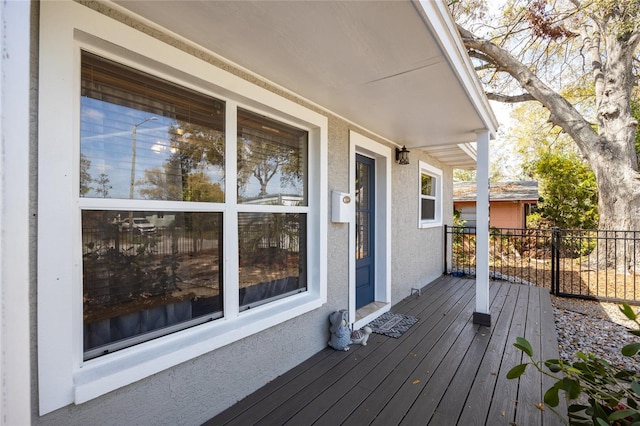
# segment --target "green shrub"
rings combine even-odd
[[[591,354],[577,353],[578,362],[567,362],[557,359],[535,362],[532,347],[526,339],[519,337],[514,345],[528,356],[531,361],[513,367],[507,374],[508,379],[520,378],[530,364],[543,374],[554,379],[556,383],[544,393],[544,403],[568,425],[612,425],[621,426],[628,425],[635,426],[640,425],[640,372],[630,371],[611,365],[606,361]],[[563,391],[567,399],[574,402],[568,406],[568,420],[556,410],[560,401],[560,391]],[[624,356],[635,356],[640,350],[640,342],[634,342],[623,347],[621,351]],[[639,325],[638,316],[627,303],[623,303],[621,310],[628,318]],[[633,335],[640,336],[640,330],[630,330]],[[583,405],[580,401],[581,396],[588,401],[588,405]]]

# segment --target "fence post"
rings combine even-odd
[[[559,293],[559,275],[560,277],[559,268],[560,246],[560,233],[558,228],[552,228],[551,231],[552,235],[551,242],[551,294],[558,295]]]
[[[551,294],[556,294],[555,287],[555,234],[554,229],[551,229],[551,271],[550,276],[551,282],[550,286],[551,290],[550,289]]]
[[[448,247],[448,236],[447,238],[448,230],[448,225],[444,224],[444,248],[443,252],[444,258],[444,266],[443,275],[447,275],[447,267]]]

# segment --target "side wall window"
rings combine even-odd
[[[419,200],[419,227],[422,228],[442,225],[442,172],[441,170],[421,161],[419,164],[420,175]]]

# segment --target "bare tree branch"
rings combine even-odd
[[[490,57],[486,55],[481,52],[474,50],[472,50],[468,52],[468,53],[470,57],[478,59],[488,64],[492,64],[495,68],[496,65],[495,61]]]
[[[527,93],[523,93],[519,95],[506,95],[498,93],[488,92],[487,91],[486,95],[488,99],[505,103],[517,103],[531,101],[535,101],[538,100],[531,95],[532,94]]]
[[[490,56],[502,71],[507,73],[518,82],[523,89],[530,94],[532,98],[543,104],[546,108],[552,112],[551,119],[555,124],[559,126],[577,142],[584,153],[593,150],[599,141],[599,138],[590,125],[578,111],[563,97],[548,86],[526,66],[507,51],[486,40],[478,38],[463,27],[458,26],[464,44],[467,49],[481,52],[485,55]]]

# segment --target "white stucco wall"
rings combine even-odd
[[[38,389],[35,381],[32,387],[32,424],[50,425],[122,424],[200,424],[324,348],[328,338],[328,313],[348,306],[349,286],[349,225],[329,223],[327,229],[327,302],[323,307],[117,390],[79,405],[70,405],[43,416],[38,415]],[[442,169],[444,176],[444,194],[452,194],[452,170],[416,150],[411,155],[411,166],[392,166],[392,303],[396,302],[409,295],[411,287],[421,287],[442,273],[442,228],[417,229],[419,159]],[[149,31],[156,37],[195,55],[205,58],[208,62],[329,117],[328,156],[328,190],[347,191],[350,183],[349,168],[349,131],[355,130],[393,148],[391,144],[346,121],[334,116],[233,67],[165,35]],[[32,370],[36,376],[36,361],[38,354],[36,345],[35,296],[31,300],[32,320],[31,340]],[[98,9],[144,31],[145,27],[100,5],[95,5]],[[445,223],[450,223],[452,212],[450,199],[443,199],[443,216]],[[36,294],[36,262],[32,266],[31,295]],[[37,229],[31,226],[32,254],[36,254]],[[37,192],[37,179],[31,182],[32,198]],[[35,118],[32,124],[34,133],[37,128]],[[330,218],[331,205],[330,201],[327,207]]]
[[[420,171],[418,162],[420,160],[442,170],[443,174],[443,189],[442,212],[443,224],[451,225],[453,214],[452,202],[453,172],[451,167],[444,165],[422,152],[415,150],[410,153],[411,164],[402,166],[394,164],[393,169],[393,189],[392,220],[393,224],[392,245],[393,260],[392,271],[392,303],[394,304],[411,294],[411,288],[421,288],[431,282],[442,274],[444,266],[443,255],[443,228],[439,226],[428,228],[418,228],[419,193]]]

